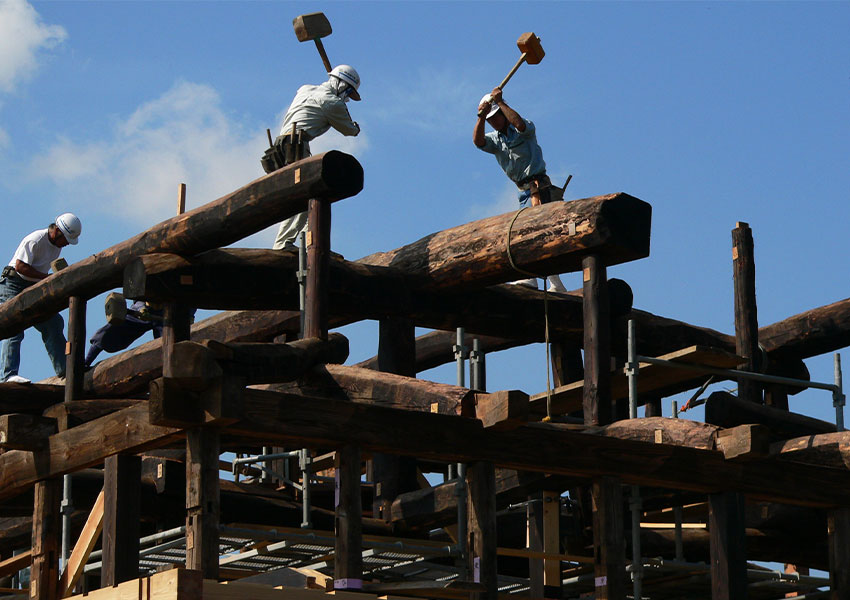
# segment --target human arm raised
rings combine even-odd
[[[497,87],[490,93],[493,99],[493,103],[497,105],[510,124],[520,133],[524,132],[526,128],[526,124],[522,117],[504,101],[501,89]]]
[[[482,101],[478,108],[476,121],[473,133],[473,141],[476,147],[480,148],[484,147],[486,142],[484,133],[485,129],[486,116],[490,108],[490,104],[488,102]]]

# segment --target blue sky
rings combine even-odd
[[[63,252],[70,263],[125,239],[174,214],[178,182],[187,182],[189,208],[218,198],[260,175],[266,128],[275,130],[298,85],[326,79],[314,46],[297,42],[290,23],[297,14],[324,10],[335,31],[325,42],[332,63],[349,63],[361,72],[363,101],[349,106],[363,133],[355,139],[327,134],[314,145],[314,152],[336,147],[356,155],[365,168],[365,191],[335,205],[332,245],[350,260],[411,242],[437,230],[515,209],[514,192],[492,157],[473,148],[471,138],[478,99],[502,79],[517,58],[516,38],[530,30],[541,37],[546,56],[540,65],[523,66],[505,90],[506,101],[535,123],[550,175],[559,183],[572,173],[568,199],[625,191],[653,205],[652,253],[648,259],[609,269],[632,285],[638,308],[730,333],[734,330],[730,233],[738,220],[750,223],[755,237],[760,325],[847,297],[848,218],[850,211],[850,3],[556,2],[35,2],[0,0],[0,195],[4,209],[0,252],[10,257],[21,237],[70,209],[84,220],[81,243]],[[544,348],[538,345],[488,357],[489,388],[545,390]],[[35,380],[52,374],[39,338],[32,330],[24,343],[22,374]],[[347,328],[354,362],[376,353],[377,325],[368,323]],[[828,394],[815,392],[794,397],[791,408],[832,420]],[[832,358],[808,360],[814,379],[832,381]],[[104,323],[99,298],[89,305],[89,332]],[[244,241],[245,246],[271,246],[272,229]],[[451,366],[424,374],[436,380],[454,382]],[[563,276],[567,288],[581,287],[577,274]]]

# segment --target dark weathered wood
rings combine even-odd
[[[330,151],[298,162],[271,173],[219,199],[165,221],[134,237],[76,263],[46,278],[0,306],[0,338],[9,337],[65,308],[70,295],[88,298],[121,285],[124,267],[136,256],[153,252],[169,252],[179,254],[194,255],[209,249],[226,246],[283,219],[305,210],[309,198],[325,198],[331,201],[355,195],[363,188],[363,169],[354,157],[337,151]]]
[[[607,288],[606,265],[600,255],[588,255],[582,261],[584,286],[583,297],[584,327],[584,371],[583,398],[582,405],[585,425],[606,425],[612,421],[612,406],[610,372],[610,334],[609,311]]]
[[[543,492],[538,492],[528,497],[526,508],[526,528],[527,550],[537,552],[543,552],[544,546],[544,525]],[[546,598],[544,590],[544,561],[539,558],[529,558],[529,595],[533,598]]]
[[[327,340],[328,328],[328,294],[331,218],[331,202],[319,198],[311,198],[308,205],[307,260],[307,268],[305,314],[303,338],[314,337]]]
[[[725,459],[750,459],[767,457],[769,448],[769,431],[764,425],[747,424],[728,429],[724,429],[717,432],[716,443],[717,449],[724,453]]]
[[[844,469],[850,469],[850,432],[844,431],[832,433],[825,433],[800,437],[776,442],[771,445],[769,449],[770,454],[785,460],[789,460],[804,463],[827,466]]]
[[[604,477],[594,480],[591,486],[591,493],[593,508],[593,534],[594,554],[595,598],[602,600],[612,600],[625,598],[626,592],[625,557],[625,541],[623,523],[623,500],[620,480],[612,477]]]
[[[303,375],[295,385],[285,384],[260,385],[256,388],[302,395],[309,397],[334,398],[405,409],[456,415],[474,416],[476,393],[466,388],[356,367],[329,364],[315,367]]]
[[[164,377],[173,376],[171,371],[174,366],[174,349],[176,344],[189,339],[191,322],[190,312],[186,306],[174,302],[168,302],[164,307],[163,314],[164,318],[162,332],[162,372]]]
[[[741,400],[726,392],[714,392],[708,398],[705,405],[705,422],[727,428],[745,424],[761,424],[767,426],[773,433],[774,439],[786,439],[800,436],[836,432],[835,425],[827,422],[803,415],[786,411]]]
[[[759,340],[771,357],[784,357],[807,358],[838,350],[850,345],[850,298],[800,313],[759,329]]]
[[[2,382],[0,386],[0,414],[20,413],[37,415],[49,407],[64,400],[64,385],[60,385],[37,383],[31,383],[27,384]]]
[[[494,600],[498,597],[497,574],[497,534],[495,476],[493,463],[486,461],[476,461],[467,465],[466,481],[468,496],[468,520],[467,530],[468,534],[467,547],[470,560],[469,571],[473,576],[473,582],[484,584],[486,592],[478,594],[472,594],[472,598],[483,600]]]
[[[534,424],[503,432],[485,430],[478,420],[448,415],[399,410],[378,406],[246,389],[242,401],[243,419],[228,426],[229,433],[247,440],[256,439],[268,443],[292,443],[306,446],[331,447],[346,443],[356,444],[367,450],[396,453],[428,460],[459,462],[474,460],[488,460],[506,468],[585,477],[608,475],[620,477],[624,483],[706,492],[735,488],[752,496],[792,504],[830,506],[850,500],[850,472],[784,462],[780,466],[770,461],[726,461],[719,452],[631,441],[576,432],[569,427],[555,424]]]
[[[390,520],[392,503],[399,494],[419,489],[416,473],[417,466],[414,458],[380,453],[375,453],[372,458],[374,489],[372,510],[374,517]],[[415,328],[411,319],[385,318],[379,321],[378,369],[383,372],[415,378]]]
[[[583,380],[584,376],[583,360],[581,350],[577,345],[563,342],[552,342],[550,347],[552,371],[553,379],[552,383],[555,388],[563,386],[573,382]]]
[[[132,453],[149,448],[166,446],[183,436],[180,431],[171,428],[148,425],[148,408],[142,405],[128,408],[94,420],[69,430],[50,436],[47,447],[35,457],[33,452],[15,450],[0,454],[0,499],[12,497],[26,489],[37,481],[66,474],[84,468],[100,464],[109,456],[122,452]]]
[[[86,299],[79,296],[73,296],[69,299],[68,316],[68,333],[66,347],[66,361],[65,388],[64,401],[68,402],[81,399],[83,390],[84,365],[86,334]]]
[[[135,406],[144,401],[132,399],[125,400],[121,399],[98,399],[94,400],[80,400],[72,402],[52,405],[44,411],[43,415],[56,420],[57,431],[63,431],[81,424],[128,407]]]
[[[10,414],[8,415],[0,415],[0,448],[7,449],[29,450],[31,451],[41,449],[46,445],[48,436],[57,431],[57,421],[53,418],[22,414]]]
[[[510,227],[510,251],[516,266],[543,275],[580,270],[583,256],[593,253],[598,255],[611,265],[646,257],[649,253],[651,207],[640,199],[621,193],[568,202],[547,204],[525,210],[515,219],[516,213],[512,212],[469,223],[433,234],[401,248],[368,256],[356,262],[395,267],[424,280],[424,285],[436,289],[449,286],[456,289],[506,282],[516,278],[516,272],[510,264],[505,241]],[[474,253],[476,260],[472,265],[467,257]]]
[[[829,554],[830,596],[831,600],[839,600],[850,597],[850,552],[850,507],[841,507],[828,512],[828,538]]]
[[[218,579],[219,571],[219,533],[220,511],[219,474],[218,462],[220,451],[220,432],[212,427],[188,430],[186,436],[186,568],[202,571],[204,579]]]
[[[606,426],[587,428],[586,432],[598,435],[657,444],[664,444],[699,449],[711,450],[715,449],[719,427],[697,421],[656,417],[646,418],[622,420]]]
[[[110,587],[139,577],[139,559],[141,476],[141,460],[138,456],[124,455],[114,455],[106,458],[104,465],[104,510],[102,535],[103,565],[101,569],[101,587]]]
[[[62,495],[62,479],[52,478],[35,483],[34,506],[32,532],[32,563],[30,575],[30,598],[40,600],[53,600],[57,598],[59,579],[59,561],[61,530],[60,502]]]
[[[745,362],[740,368],[745,371],[760,371],[761,359],[759,348],[757,310],[755,287],[754,245],[752,231],[747,223],[739,222],[732,232],[733,252],[734,308],[736,340],[736,354],[744,358]],[[738,384],[738,396],[743,399],[761,404],[763,402],[761,386],[758,382],[739,377]]]
[[[336,494],[335,506],[336,512],[335,522],[334,583],[335,589],[361,589],[363,577],[362,566],[362,528],[361,515],[362,511],[360,485],[361,470],[360,449],[355,445],[347,444],[337,450],[335,458]]]
[[[242,377],[250,384],[292,381],[314,366],[327,363],[343,363],[348,356],[349,346],[347,338],[339,333],[333,333],[324,341],[317,338],[312,338],[285,343],[237,343],[225,344],[211,340],[200,342],[183,341],[176,345],[173,353],[170,377],[189,389],[200,390],[210,386],[214,379],[221,377],[225,374]]]
[[[744,496],[734,492],[721,492],[709,495],[709,519],[712,595],[712,600],[735,600],[747,597],[747,564],[744,510]]]
[[[547,489],[542,492],[543,530],[543,551],[550,555],[560,555],[560,519],[561,513],[560,492]],[[546,598],[562,598],[562,579],[561,560],[549,558],[543,560],[544,572],[544,593]]]

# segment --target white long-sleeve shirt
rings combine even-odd
[[[286,135],[290,133],[294,121],[297,129],[303,131],[308,142],[325,133],[332,127],[347,136],[355,136],[359,134],[360,128],[351,118],[345,102],[334,93],[329,81],[318,85],[304,85],[299,88],[284,118],[279,135]]]

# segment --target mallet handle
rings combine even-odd
[[[515,73],[521,65],[525,61],[527,57],[526,53],[522,53],[522,54],[517,62],[511,70],[503,80],[498,87],[501,89],[505,86]]]
[[[329,59],[326,53],[322,42],[320,38],[314,38],[315,43],[318,51],[322,59],[327,72],[329,73],[332,69]]]

